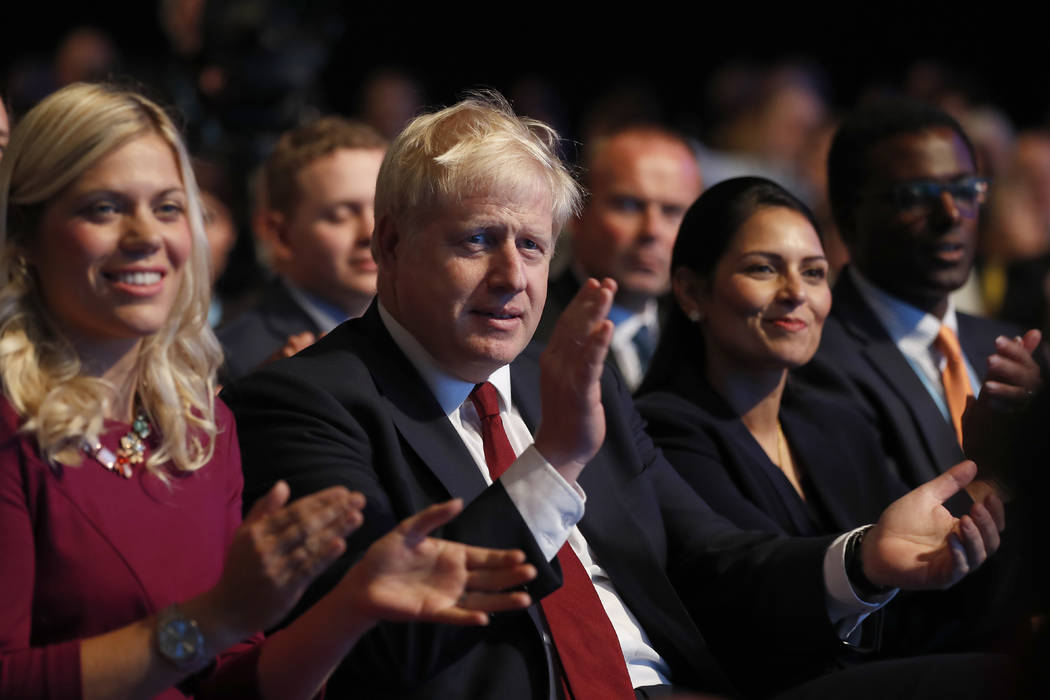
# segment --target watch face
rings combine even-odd
[[[162,618],[157,630],[158,647],[161,653],[168,659],[180,667],[186,666],[194,663],[202,656],[203,638],[195,621],[185,617],[176,611],[169,611]]]

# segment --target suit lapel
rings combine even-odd
[[[995,352],[994,337],[989,337],[989,333],[978,327],[977,319],[962,313],[957,313],[957,319],[959,332],[958,337],[963,352],[977,376],[979,381],[984,382],[987,372],[987,357]],[[975,393],[979,387],[974,387]]]
[[[631,515],[631,508],[623,502],[621,488],[612,477],[619,470],[602,449],[584,471],[578,482],[588,496],[584,516],[578,527],[627,608],[635,615],[653,645],[671,668],[690,668],[707,683],[714,684],[720,681],[729,687],[721,671],[714,663],[690,617],[666,575],[663,566],[653,554],[651,542],[645,537],[644,530]],[[511,365],[513,400],[527,426],[534,434],[542,418],[539,395],[540,371],[534,356],[541,348],[534,346]],[[646,576],[640,572],[654,572]]]
[[[439,479],[451,496],[461,498],[469,502],[478,496],[487,486],[473,459],[422,378],[388,333],[379,316],[377,307],[374,302],[361,321],[368,339],[361,344],[361,354],[365,356],[379,392],[387,403],[390,414],[399,432],[424,465]]]
[[[850,478],[855,474],[853,463],[842,464],[840,449],[834,446],[826,433],[828,425],[833,425],[835,417],[811,413],[811,406],[802,405],[801,410],[787,396],[781,411],[781,421],[791,444],[809,478],[807,483],[811,491],[811,498],[815,498],[832,521],[821,527],[822,532],[828,525],[832,531],[842,531],[856,527],[856,513],[866,513],[871,509],[867,507],[869,495],[858,489],[856,481]],[[821,534],[819,532],[801,534]]]
[[[584,471],[578,482],[588,495],[585,515],[578,526],[599,563],[612,582],[618,595],[638,621],[654,647],[672,669],[690,669],[710,687],[730,686],[703,643],[703,638],[664,571],[664,566],[653,553],[651,541],[644,535],[644,528],[633,516],[632,508],[622,500],[622,486],[610,476],[618,471],[604,452],[600,452]],[[688,684],[688,680],[676,676],[676,682]]]
[[[843,325],[863,346],[861,354],[872,370],[883,378],[889,391],[895,393],[916,424],[919,439],[923,444],[932,463],[937,466],[937,473],[927,473],[917,465],[901,465],[902,468],[922,471],[915,476],[924,481],[934,477],[944,469],[963,458],[953,429],[948,423],[920,379],[860,295],[847,274],[843,274],[835,288],[833,312]]]

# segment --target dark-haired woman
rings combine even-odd
[[[793,535],[819,535],[873,523],[883,508],[908,490],[891,468],[870,425],[850,406],[793,383],[789,371],[808,362],[816,351],[831,303],[825,256],[815,222],[805,205],[772,181],[750,177],[725,181],[707,190],[685,215],[672,259],[675,304],[646,377],[638,392],[637,404],[652,437],[679,472],[712,507],[741,527]],[[1038,338],[1004,339],[984,390],[988,397],[1012,398],[1031,368],[1030,353]],[[918,620],[913,651],[950,647],[953,641],[941,619],[935,634]],[[1000,634],[1003,621],[991,620],[968,633],[983,638]],[[984,503],[985,484],[978,484],[969,493]]]

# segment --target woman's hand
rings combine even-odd
[[[1005,514],[1001,501],[993,494],[974,504],[969,514],[956,519],[941,504],[971,482],[977,471],[973,462],[962,462],[936,478],[923,484],[891,504],[882,514],[877,524],[864,539],[861,550],[862,564],[866,577],[876,585],[918,590],[948,588],[979,566],[999,548],[1001,532],[1005,526]]]
[[[274,625],[289,613],[312,580],[345,551],[345,537],[362,523],[365,498],[359,493],[353,493],[342,487],[333,487],[304,497],[286,506],[291,489],[281,480],[255,504],[236,533],[230,547],[222,577],[212,592],[218,618],[229,629],[236,630],[243,636]]]
[[[519,550],[494,550],[428,537],[428,533],[453,519],[463,508],[462,500],[457,499],[432,506],[403,521],[392,531],[374,543],[356,565],[350,569],[336,590],[346,597],[346,607],[360,617],[371,620],[428,622],[462,625],[483,625],[488,623],[488,613],[525,608],[532,602],[526,592],[505,590],[525,583],[536,576],[536,568],[525,563],[525,554]]]

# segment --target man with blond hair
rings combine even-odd
[[[346,319],[362,315],[375,294],[376,267],[370,250],[374,221],[375,180],[387,142],[369,125],[331,116],[285,133],[264,165],[260,185],[265,194],[254,224],[267,261],[278,277],[267,288],[258,304],[219,330],[218,335],[226,352],[226,374],[232,380],[245,374],[275,355],[301,349]]]
[[[367,495],[365,523],[348,542],[348,554],[320,585],[330,587],[370,542],[391,528],[401,514],[454,496],[467,501],[463,513],[440,533],[451,540],[523,549],[539,574],[527,589],[537,603],[527,612],[497,614],[484,629],[391,623],[362,639],[328,687],[335,696],[412,698],[631,698],[667,695],[675,688],[731,693],[787,687],[824,670],[830,655],[890,593],[859,600],[852,586],[946,586],[959,579],[997,546],[999,522],[980,505],[959,527],[959,546],[953,551],[945,539],[956,522],[938,504],[974,475],[968,463],[892,505],[873,529],[826,538],[790,540],[736,530],[707,507],[676,474],[646,437],[624,386],[603,364],[614,330],[606,317],[618,288],[613,280],[587,280],[564,313],[541,357],[528,346],[544,306],[548,266],[558,230],[577,205],[579,190],[555,154],[556,134],[541,122],[517,117],[500,97],[486,94],[412,121],[392,145],[381,167],[376,194],[377,224],[373,247],[379,269],[377,302],[360,318],[347,322],[307,350],[228,387],[223,395],[237,414],[249,502],[282,478],[297,495],[340,483]],[[901,682],[967,678],[960,691],[980,690],[972,676],[989,665],[969,659],[910,667]],[[896,689],[846,672],[803,685],[794,697],[829,696],[871,686],[870,694]]]

